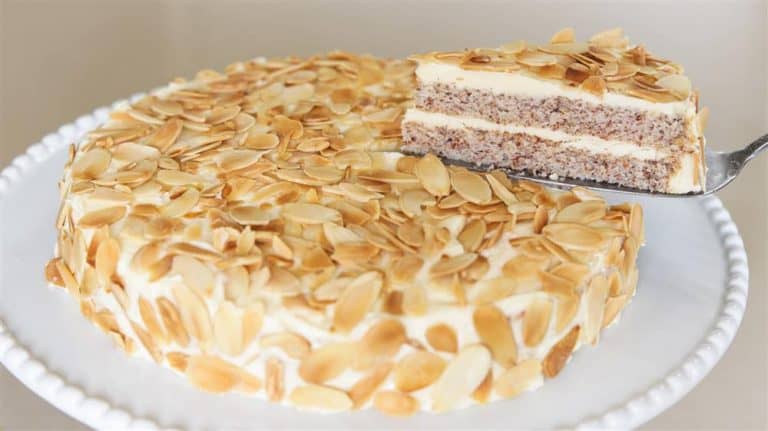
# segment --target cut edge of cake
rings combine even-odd
[[[409,109],[403,121],[403,151],[421,154],[431,152],[446,158],[489,167],[504,168],[545,177],[566,177],[592,180],[656,192],[683,193],[702,191],[705,187],[704,128],[709,110],[698,108],[698,95],[678,64],[651,55],[642,45],[631,45],[618,28],[594,35],[587,43],[575,42],[572,29],[566,29],[554,35],[549,45],[531,46],[521,40],[495,49],[476,49],[457,52],[435,52],[411,57],[418,65],[416,73],[419,88],[413,108]]]

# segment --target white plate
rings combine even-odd
[[[598,346],[582,348],[559,376],[536,391],[511,400],[442,415],[420,414],[408,419],[390,419],[370,410],[336,415],[305,413],[238,395],[215,396],[194,390],[185,380],[147,361],[130,358],[112,346],[112,342],[80,315],[76,304],[63,290],[46,287],[42,268],[52,252],[55,235],[53,223],[59,198],[56,187],[66,156],[66,146],[106,117],[108,110],[103,108],[48,136],[2,172],[0,183],[0,361],[28,387],[60,409],[92,427],[103,429],[204,428],[406,428],[417,429],[463,428],[628,428],[640,425],[676,402],[705,376],[727,349],[741,320],[746,303],[748,271],[743,243],[730,217],[717,198],[643,201],[646,217],[647,245],[639,253],[640,281],[635,299],[627,308],[620,322],[605,332]]]

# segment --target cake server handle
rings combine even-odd
[[[707,185],[705,194],[711,194],[723,188],[731,182],[741,171],[745,165],[768,147],[768,134],[760,137],[742,149],[731,152],[706,152],[707,166],[706,183]]]

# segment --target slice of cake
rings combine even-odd
[[[419,87],[414,108],[407,112],[403,125],[404,151],[422,154],[431,151],[445,158],[538,175],[587,179],[657,192],[682,193],[701,191],[705,185],[702,129],[707,110],[698,111],[698,98],[681,66],[654,56],[641,45],[630,45],[619,28],[594,35],[587,43],[575,42],[572,28],[557,32],[548,45],[531,46],[522,41],[511,43],[496,49],[479,49],[457,52],[435,52],[413,57],[419,63],[416,72]]]

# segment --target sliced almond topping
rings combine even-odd
[[[245,225],[267,225],[271,219],[269,212],[267,212],[255,206],[244,205],[233,208],[230,211],[230,216],[239,223]]]
[[[582,336],[587,343],[596,344],[598,339],[599,331],[602,327],[603,318],[605,309],[605,303],[607,298],[609,286],[608,280],[604,276],[598,275],[592,279],[587,289],[585,303],[586,301],[586,318],[584,324],[584,328]]]
[[[149,334],[154,342],[161,345],[167,343],[167,338],[153,307],[151,303],[143,297],[139,297],[138,302],[140,316]]]
[[[194,208],[198,203],[200,196],[199,192],[193,188],[188,188],[185,192],[162,207],[160,208],[160,212],[163,216],[173,218],[183,216]]]
[[[471,394],[482,382],[485,378],[492,365],[491,355],[487,348],[481,345],[470,345],[461,350],[459,354],[450,362],[438,380],[432,387],[432,410],[439,412],[445,411],[451,408],[461,399]]]
[[[91,228],[99,228],[99,227],[111,225],[122,219],[126,213],[126,208],[122,205],[117,207],[113,207],[92,211],[82,216],[77,222],[78,226],[84,229]]]
[[[429,386],[439,378],[445,368],[446,364],[444,360],[436,354],[421,350],[417,350],[404,356],[395,366],[393,370],[393,378],[395,387],[399,390],[405,392],[412,392]]]
[[[539,67],[551,65],[557,63],[557,57],[542,52],[536,51],[524,51],[517,55],[517,61],[522,64],[528,66],[535,67]]]
[[[376,409],[387,415],[399,417],[406,417],[415,414],[419,409],[419,404],[418,400],[410,395],[395,391],[379,391],[374,397],[373,404]]]
[[[120,252],[119,242],[113,238],[109,238],[100,242],[95,254],[95,268],[99,281],[102,285],[106,285],[116,271]]]
[[[173,294],[180,311],[181,319],[188,334],[197,339],[204,350],[210,343],[212,336],[212,326],[210,317],[205,303],[194,291],[183,286],[174,286],[173,290]]]
[[[430,268],[430,274],[434,277],[449,275],[463,270],[470,266],[479,256],[475,253],[466,253],[441,259]]]
[[[482,219],[475,219],[468,223],[467,224],[459,235],[457,239],[463,246],[465,251],[470,252],[477,251],[487,231],[485,221]]]
[[[548,378],[553,378],[562,370],[571,354],[579,338],[580,326],[575,326],[559,341],[552,347],[545,358],[542,362],[543,375]]]
[[[156,130],[154,134],[149,137],[148,144],[158,149],[163,153],[175,143],[183,128],[183,121],[177,118],[172,118],[167,121],[160,128]]]
[[[681,75],[668,75],[658,79],[654,84],[658,86],[667,89],[680,99],[686,99],[689,97],[692,90],[691,83],[688,77]]]
[[[360,341],[358,351],[354,359],[354,369],[366,369],[395,355],[406,340],[406,331],[404,326],[399,320],[391,319],[384,319],[372,325],[364,335]]]
[[[179,352],[168,352],[166,355],[166,359],[169,365],[174,369],[180,372],[184,373],[188,366],[188,362],[189,356],[183,353]]]
[[[189,336],[183,324],[181,315],[176,307],[171,301],[164,297],[159,297],[156,301],[161,319],[166,330],[175,343],[182,347],[186,347],[189,342]]]
[[[607,245],[606,238],[597,230],[579,224],[571,223],[556,223],[545,226],[541,232],[549,239],[564,248],[583,251],[591,251],[601,249]]]
[[[481,341],[489,347],[495,360],[505,368],[512,367],[517,361],[517,347],[510,323],[499,308],[493,305],[485,305],[476,308],[473,314],[473,323],[476,331]]]
[[[464,170],[456,170],[451,175],[451,184],[458,194],[469,202],[480,204],[490,201],[492,197],[491,190],[487,182],[480,175]]]
[[[194,290],[202,295],[206,295],[210,294],[214,287],[215,275],[211,269],[203,263],[194,257],[183,255],[178,255],[173,258],[173,262],[172,271],[181,276],[186,286]]]
[[[583,81],[580,85],[581,89],[590,93],[596,96],[601,97],[606,93],[607,89],[606,83],[604,79],[600,77],[596,76],[590,76]]]
[[[270,334],[262,336],[260,340],[260,344],[262,348],[276,347],[281,349],[285,354],[292,358],[301,360],[307,356],[311,349],[309,341],[301,335],[291,332],[282,332],[280,333]]]
[[[370,271],[359,276],[350,283],[347,287],[334,308],[333,327],[336,331],[347,332],[355,327],[369,311],[378,297],[382,284],[382,278],[380,273],[375,271]]]
[[[523,325],[522,330],[524,343],[530,347],[536,346],[541,342],[548,330],[552,312],[552,302],[547,299],[535,298],[527,307],[523,320]]]
[[[390,362],[385,362],[374,366],[369,373],[364,376],[354,384],[348,392],[349,397],[351,398],[354,404],[354,408],[359,409],[370,399],[373,394],[385,381],[393,367]]]
[[[265,391],[269,400],[275,402],[282,400],[284,393],[284,365],[279,359],[271,357],[265,362]]]
[[[298,407],[302,408],[336,412],[348,410],[353,407],[353,403],[349,396],[342,390],[320,385],[309,385],[296,387],[289,396],[290,401]]]
[[[243,333],[242,317],[238,309],[231,302],[224,302],[218,308],[213,319],[213,325],[214,337],[219,350],[224,353],[231,356],[236,356],[243,352]]]
[[[580,304],[580,298],[577,295],[561,297],[557,303],[556,307],[555,326],[555,331],[559,333],[563,331],[573,320],[577,314]]]
[[[320,224],[328,222],[339,222],[342,217],[338,210],[321,205],[302,203],[290,203],[283,206],[282,211],[282,216],[294,222],[305,224]]]
[[[554,44],[565,43],[573,42],[575,38],[575,34],[574,29],[570,27],[567,27],[562,29],[553,35],[550,40],[550,43]]]
[[[440,159],[434,155],[430,153],[419,159],[414,166],[414,174],[419,180],[424,188],[430,193],[435,196],[446,196],[450,193],[451,187],[451,182],[448,171]]]
[[[217,357],[208,355],[195,355],[188,358],[188,365],[186,369],[186,375],[192,384],[205,391],[217,393],[226,392],[231,390],[240,383],[240,371],[238,367]]]
[[[496,380],[494,384],[494,389],[499,396],[503,398],[513,398],[528,389],[541,378],[542,372],[542,363],[535,359],[529,359],[519,363],[519,364],[504,371]]]
[[[323,383],[338,376],[350,367],[354,359],[355,347],[352,343],[334,343],[325,345],[318,349],[311,352],[302,359],[298,372],[300,377],[305,381],[311,383]]]
[[[84,179],[93,179],[97,178],[108,169],[113,155],[108,151],[102,148],[94,148],[79,155],[70,167],[73,178]]]
[[[577,202],[567,206],[560,210],[555,217],[554,221],[560,223],[574,223],[587,224],[600,219],[606,215],[606,207],[605,203],[599,200],[591,200],[589,201]]]
[[[430,326],[425,333],[426,340],[433,349],[450,353],[456,353],[458,350],[458,339],[456,333],[450,325],[440,323]]]

